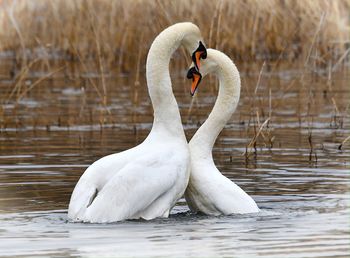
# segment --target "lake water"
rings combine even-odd
[[[349,104],[350,94],[348,69],[340,74],[333,75],[331,85],[326,75],[319,78],[310,75],[304,80],[292,81],[301,76],[299,71],[289,71],[281,73],[268,73],[263,77],[254,96],[259,69],[254,72],[247,72],[242,69],[242,95],[239,107],[217,141],[213,151],[215,161],[219,169],[254,198],[261,209],[259,214],[212,217],[197,215],[190,213],[183,198],[176,205],[168,219],[158,219],[151,221],[129,221],[112,224],[95,224],[71,223],[67,221],[67,211],[70,195],[77,181],[88,165],[102,156],[130,148],[142,142],[150,130],[152,122],[152,112],[143,77],[136,85],[131,74],[120,77],[106,77],[108,99],[104,107],[90,83],[95,82],[102,93],[99,78],[90,73],[77,78],[62,72],[36,86],[16,102],[15,97],[41,77],[40,70],[31,72],[18,92],[10,93],[17,81],[5,72],[0,77],[1,116],[0,155],[0,257],[215,257],[348,257],[350,250],[350,153],[349,141],[339,151],[338,146],[350,133]],[[191,99],[189,92],[189,82],[184,80],[185,70],[174,76],[174,90],[182,112],[184,125],[188,139],[205,119],[215,100],[215,78],[208,78],[200,87],[197,98]],[[256,116],[258,112],[261,125],[267,117],[271,109],[271,120],[258,139],[256,151],[244,156],[247,145],[258,128]],[[0,71],[5,71],[7,61],[3,58]],[[310,149],[309,134],[312,144]]]

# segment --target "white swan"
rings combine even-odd
[[[141,218],[149,220],[158,217],[167,217],[171,209],[183,194],[187,185],[189,177],[189,151],[183,128],[177,103],[173,94],[169,72],[169,62],[174,51],[182,44],[193,56],[198,66],[200,57],[205,58],[200,31],[197,26],[191,23],[179,23],[169,27],[159,34],[154,41],[147,56],[146,71],[147,82],[154,111],[154,120],[151,132],[142,144],[123,152],[103,157],[89,166],[79,180],[72,194],[68,210],[68,216],[69,220],[99,223],[120,221],[127,219],[136,219]]]
[[[193,79],[191,94],[193,95],[201,79],[201,74],[204,76],[209,73],[215,73],[219,80],[219,91],[217,99],[213,109],[208,118],[195,134],[189,143],[191,159],[191,170],[189,183],[185,193],[186,200],[191,210],[197,212],[199,211],[206,214],[211,215],[242,213],[251,213],[260,211],[258,207],[253,199],[238,186],[233,182],[221,174],[219,170],[215,166],[212,155],[212,149],[217,137],[228,121],[236,108],[240,97],[240,78],[239,73],[236,67],[229,57],[219,51],[211,49],[207,49],[207,56],[206,60],[201,61],[200,74],[193,66],[188,73],[188,77]]]

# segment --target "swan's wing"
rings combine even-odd
[[[213,162],[203,163],[197,164],[191,172],[193,177],[191,179],[188,187],[187,198],[194,203],[192,210],[199,210],[207,214],[215,215],[224,214],[226,215],[236,213],[245,213],[258,212],[259,210],[253,199],[236,184],[226,177],[218,170]]]
[[[220,194],[214,196],[214,204],[219,211],[224,214],[228,214],[239,213],[241,214],[246,213],[251,213],[258,212],[259,208],[253,199],[241,188],[231,180],[220,173],[217,177],[218,177],[216,181],[217,183],[216,187]]]
[[[127,165],[112,178],[108,182],[98,194],[94,201],[88,208],[84,217],[84,221],[95,222],[107,222],[118,221],[126,219],[135,218],[135,214],[141,214],[145,210],[156,200],[174,187],[179,173],[184,172],[184,169],[187,169],[186,164],[177,162],[172,158],[166,157],[163,152],[162,155],[146,155],[145,157]],[[173,205],[174,200],[178,196],[173,196],[173,199],[169,201],[167,207],[159,207],[160,210],[154,211],[154,217],[160,216]]]
[[[134,148],[129,150],[119,153],[106,156],[98,160],[88,167],[80,178],[75,187],[72,194],[69,205],[68,212],[68,219],[76,221],[80,221],[83,215],[94,200],[98,193],[100,191],[110,178],[117,174],[120,169],[128,163],[130,159],[127,157],[133,156],[138,149]]]

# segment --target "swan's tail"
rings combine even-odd
[[[82,221],[87,208],[88,208],[96,197],[98,193],[97,187],[94,185],[85,181],[81,182],[80,181],[82,180],[80,180],[73,191],[69,205],[68,212],[68,219],[74,222]]]

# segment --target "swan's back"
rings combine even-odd
[[[68,218],[74,221],[80,221],[101,223],[117,221],[128,219],[151,219],[168,215],[170,210],[182,195],[188,182],[189,172],[189,153],[187,145],[179,143],[173,140],[158,141],[154,141],[146,142],[134,148],[124,152],[107,156],[93,163],[85,172],[79,181],[73,192],[68,212]]]

